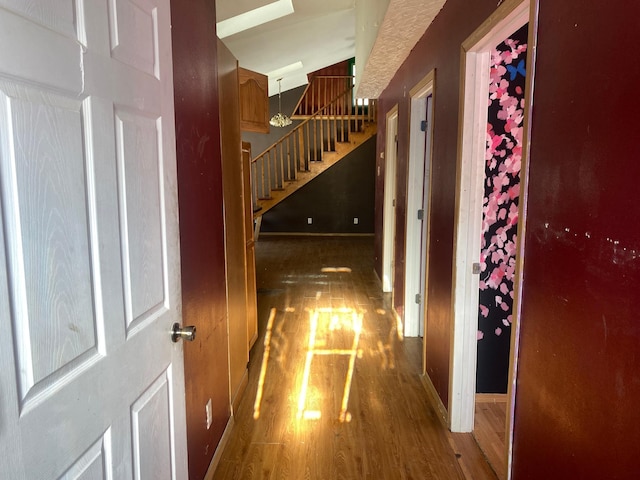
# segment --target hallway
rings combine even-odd
[[[215,474],[214,479],[436,479],[494,479],[469,434],[450,434],[442,425],[429,401],[420,377],[422,341],[415,338],[402,338],[401,330],[390,311],[390,296],[382,294],[373,270],[373,237],[260,237],[256,251],[259,320],[259,338],[251,353],[248,386],[235,417],[235,424]]]

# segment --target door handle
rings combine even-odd
[[[172,328],[171,339],[174,343],[181,339],[187,341],[194,341],[196,336],[196,327],[192,326],[180,327],[180,323],[174,323]]]

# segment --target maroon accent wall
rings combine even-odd
[[[640,477],[637,454],[640,450],[640,323],[637,312],[640,292],[640,204],[636,197],[640,177],[639,106],[637,87],[640,69],[634,49],[640,3],[627,1],[615,5],[598,2],[540,0],[540,10],[532,124],[525,240],[520,348],[514,423],[513,479],[628,479]],[[431,241],[427,332],[428,372],[446,406],[447,402],[454,217],[460,63],[460,45],[496,7],[496,1],[469,2],[449,0],[425,36],[421,39],[381,97],[381,119],[394,104],[399,103],[398,211],[404,219],[409,105],[405,93],[430,70],[436,68]],[[382,199],[385,162],[378,157],[385,147],[384,122],[379,123],[377,149],[379,173],[376,179],[376,271],[381,274]],[[404,224],[398,223],[397,265],[402,265]],[[396,280],[396,293],[403,287],[400,275]]]
[[[315,71],[308,74],[308,78],[310,79],[316,76],[347,76],[351,75],[350,67],[351,63],[351,60],[346,60],[335,64]]]
[[[640,320],[637,308],[640,300],[640,206],[637,196],[640,173],[640,125],[638,87],[640,67],[635,50],[640,4],[632,0],[619,3],[541,0],[532,126],[524,278],[518,382],[516,396],[514,456],[513,469],[515,479],[640,479]]]
[[[188,447],[190,480],[202,480],[230,416],[226,318],[227,312],[226,298],[220,136],[215,18],[215,2],[204,0],[171,0],[173,50],[180,228],[183,323],[197,326],[196,341],[184,344]],[[213,424],[208,431],[204,420],[205,404],[210,397],[213,405]]]
[[[394,105],[398,104],[398,140],[396,222],[396,248],[394,290],[395,305],[400,314],[404,291],[405,243],[410,104],[409,91],[432,70],[436,70],[434,105],[434,130],[431,201],[431,218],[428,293],[426,298],[428,321],[426,332],[427,352],[427,371],[444,405],[448,406],[449,368],[451,333],[452,270],[455,202],[461,43],[471,35],[496,8],[496,0],[484,0],[473,2],[462,0],[448,0],[426,33],[417,44],[380,97],[377,150],[379,172],[376,178],[375,251],[375,269],[381,278],[382,244],[382,222],[384,178],[384,161],[379,154],[385,151],[385,116]]]

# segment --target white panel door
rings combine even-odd
[[[187,471],[182,345],[170,342],[171,325],[180,320],[179,250],[169,0],[0,0],[0,319],[0,479],[185,479]]]
[[[431,103],[433,83],[431,79],[424,87],[411,97],[409,157],[407,191],[407,210],[405,248],[406,255],[404,310],[405,336],[409,337],[424,336],[425,291],[427,250],[428,206],[431,170]]]

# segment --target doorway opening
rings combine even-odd
[[[391,292],[393,298],[394,275],[395,235],[396,217],[395,213],[396,191],[397,136],[398,128],[398,105],[396,105],[386,114],[386,142],[384,178],[383,234],[383,249],[382,282],[383,292]]]
[[[505,421],[501,434],[504,439],[501,452],[496,453],[497,473],[499,478],[508,478],[510,460],[511,424],[514,370],[513,363],[517,340],[517,306],[521,244],[519,237],[523,221],[524,202],[518,193],[526,190],[520,179],[525,177],[526,140],[533,70],[533,28],[523,31],[529,25],[530,6],[528,1],[515,0],[504,2],[488,20],[463,43],[463,82],[457,193],[456,228],[454,243],[454,300],[452,305],[454,326],[449,405],[451,430],[455,432],[476,432],[478,438],[485,426],[475,424],[476,400],[481,408],[486,403],[497,403]],[[503,349],[497,355],[503,361],[498,373],[484,362],[493,355],[492,348]],[[487,395],[477,397],[478,387]],[[500,442],[500,426],[494,432]],[[499,110],[497,118],[491,107]],[[489,340],[479,348],[484,339]]]
[[[435,71],[430,71],[410,92],[409,159],[407,193],[407,218],[405,286],[404,308],[405,316],[405,336],[415,336],[424,337],[425,327],[426,284],[428,276],[428,237],[430,213],[430,187],[433,129],[433,108]],[[425,363],[423,354],[423,368]]]

